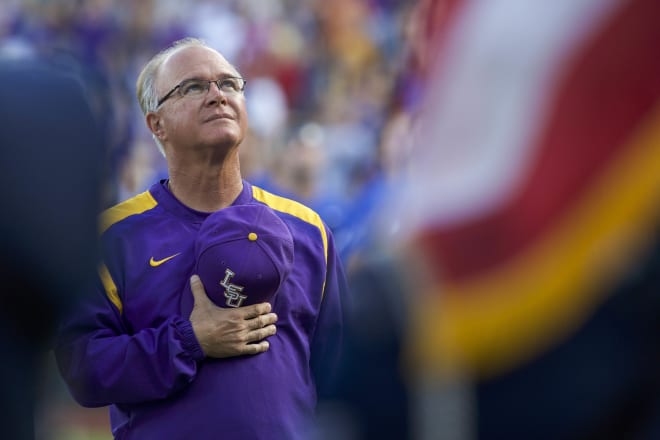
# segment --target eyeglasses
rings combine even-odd
[[[227,77],[216,80],[188,79],[181,82],[172,89],[162,98],[157,102],[157,108],[159,107],[176,92],[182,97],[196,97],[204,95],[209,91],[211,83],[215,83],[218,88],[225,93],[230,94],[234,94],[242,92],[244,89],[246,84],[246,80],[240,77]]]

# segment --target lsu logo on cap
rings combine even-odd
[[[245,299],[247,298],[247,295],[243,295],[240,293],[244,290],[244,286],[240,286],[229,282],[235,276],[234,272],[228,268],[225,271],[225,275],[224,279],[220,283],[220,285],[225,288],[224,295],[226,299],[225,304],[229,307],[240,307]]]

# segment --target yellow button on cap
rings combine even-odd
[[[257,234],[253,232],[252,232],[248,234],[248,239],[251,241],[256,241],[257,239]]]

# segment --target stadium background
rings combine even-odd
[[[134,96],[135,77],[148,58],[170,42],[187,35],[203,38],[233,61],[248,81],[246,92],[251,129],[240,154],[244,175],[256,184],[305,202],[319,212],[334,232],[337,245],[358,294],[355,308],[371,318],[353,328],[344,394],[357,415],[389,435],[412,424],[420,439],[523,438],[658,438],[660,430],[660,359],[655,348],[660,329],[658,212],[660,188],[658,112],[660,66],[653,54],[659,8],[653,0],[560,0],[550,3],[455,0],[250,0],[220,1],[0,0],[0,57],[45,56],[83,77],[107,140],[103,206],[140,192],[165,173],[164,162],[147,133]],[[109,439],[106,409],[84,410],[71,401],[49,357],[45,362],[37,424],[38,439]],[[401,224],[428,273],[397,278],[395,269],[411,265],[382,258]],[[398,367],[402,329],[412,330],[411,346],[422,354],[408,371],[413,387],[402,391]],[[402,313],[409,298],[414,305],[409,329]],[[398,193],[391,184],[399,175],[412,176]],[[340,412],[334,427],[351,428]],[[353,438],[340,430],[333,438]],[[449,366],[450,381],[441,373]],[[383,211],[383,201],[395,205]],[[607,147],[622,153],[609,155]]]

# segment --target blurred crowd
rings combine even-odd
[[[336,233],[338,245],[347,262],[363,240],[369,215],[390,173],[398,172],[407,142],[401,135],[417,102],[418,90],[411,45],[413,30],[410,19],[413,2],[401,0],[274,1],[242,0],[223,1],[127,0],[4,0],[0,13],[0,56],[17,57],[45,54],[56,62],[67,65],[86,78],[92,100],[106,134],[107,144],[105,203],[106,207],[145,190],[149,185],[166,174],[165,163],[146,128],[135,97],[135,81],[141,68],[151,56],[173,41],[188,35],[202,38],[225,55],[247,79],[246,93],[251,130],[242,147],[241,164],[245,178],[264,188],[296,199],[316,209]]]
[[[104,208],[141,192],[166,175],[165,162],[146,128],[135,95],[135,79],[149,57],[186,35],[201,38],[224,54],[245,77],[250,131],[240,150],[244,178],[265,189],[300,201],[314,208],[331,228],[354,290],[347,357],[340,397],[349,402],[349,414],[367,424],[366,438],[404,438],[412,430],[417,438],[489,439],[510,438],[660,438],[660,359],[657,354],[659,265],[658,214],[660,65],[654,51],[658,36],[658,3],[653,0],[561,0],[553,2],[442,0],[139,0],[0,0],[0,58],[45,57],[82,77],[105,136]],[[51,426],[76,414],[42,416]],[[328,425],[339,430],[333,438],[351,438],[332,417]],[[404,251],[393,258],[382,248],[399,243]],[[98,422],[106,433],[107,417],[103,411]]]

